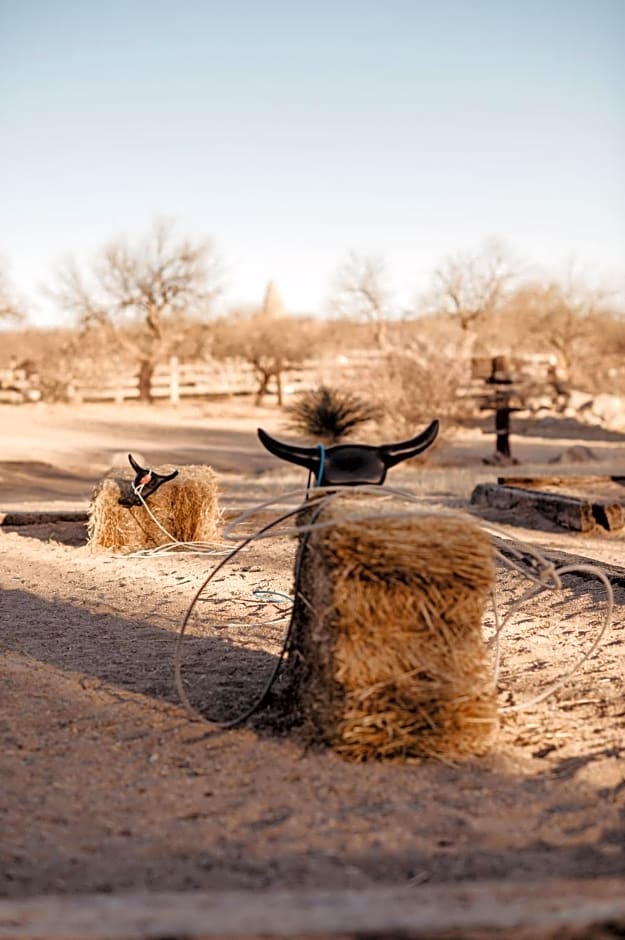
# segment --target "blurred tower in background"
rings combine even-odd
[[[281,318],[286,316],[287,312],[275,281],[271,280],[267,284],[261,312],[264,317],[271,318]]]

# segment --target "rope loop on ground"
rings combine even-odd
[[[181,658],[183,641],[191,615],[200,597],[219,572],[243,550],[254,542],[269,538],[298,537],[300,542],[295,578],[294,594],[298,597],[302,551],[311,533],[353,521],[402,519],[417,515],[446,514],[462,519],[467,516],[454,510],[426,507],[422,500],[407,491],[387,486],[365,484],[348,488],[324,487],[297,489],[266,500],[242,512],[224,529],[223,539],[237,543],[208,574],[196,591],[183,619],[178,636],[174,660],[175,684],[181,701],[191,716],[205,718],[190,703],[183,684]],[[470,516],[491,537],[497,562],[523,576],[531,585],[501,618],[495,587],[491,593],[496,631],[487,645],[494,647],[493,683],[498,685],[501,655],[500,645],[501,635],[512,618],[528,601],[546,591],[563,591],[562,576],[580,574],[596,578],[604,589],[606,603],[601,625],[591,645],[558,680],[526,702],[501,706],[501,712],[519,712],[533,707],[558,692],[596,651],[612,622],[614,599],[610,581],[600,566],[586,564],[557,566],[533,546],[512,538],[504,529]],[[381,513],[362,510],[342,517],[340,521],[317,521],[322,509],[343,494],[365,493],[383,501],[404,500],[409,507]],[[292,616],[277,661],[261,694],[251,706],[230,721],[213,723],[225,728],[243,723],[265,704],[288,650],[292,631]],[[258,514],[290,500],[296,500],[294,508],[280,514],[251,534],[244,535],[235,534],[238,528]],[[312,518],[306,523],[293,524],[292,520],[312,505],[316,506]],[[281,592],[259,589],[256,596],[294,600]]]

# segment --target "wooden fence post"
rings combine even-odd
[[[180,398],[179,369],[179,364],[177,356],[172,356],[169,361],[170,371],[170,394],[169,396],[171,405],[178,405]]]
[[[504,356],[497,356],[492,359],[491,375],[485,382],[495,386],[494,398],[496,447],[496,455],[508,462],[512,460],[509,441],[510,431],[510,413],[518,409],[511,407],[511,387],[513,383],[511,362]]]

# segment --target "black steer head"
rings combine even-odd
[[[311,447],[292,445],[279,441],[260,428],[257,433],[262,444],[274,455],[289,462],[305,467],[315,477],[317,486],[345,486],[364,484],[383,484],[388,470],[395,465],[420,453],[430,446],[436,438],[439,427],[439,420],[434,420],[422,433],[407,441],[377,446],[354,444],[338,444],[325,448],[320,445]]]
[[[161,475],[150,469],[141,467],[130,453],[128,459],[135,473],[135,477],[132,483],[132,493],[119,498],[118,503],[127,507],[140,505],[151,495],[163,484],[175,478],[178,474],[178,469],[167,475]],[[140,492],[142,499],[138,495]]]

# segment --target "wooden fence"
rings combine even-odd
[[[213,398],[254,394],[258,386],[258,379],[252,365],[241,360],[212,360],[182,364],[173,356],[168,362],[157,367],[154,373],[151,388],[152,398],[177,404],[183,398]],[[384,364],[384,354],[376,350],[350,350],[343,354],[311,359],[294,369],[286,370],[282,376],[282,387],[286,395],[315,387],[322,382],[331,386],[361,391],[371,373]],[[137,373],[119,371],[87,380],[73,379],[63,391],[64,398],[76,403],[109,402],[120,403],[139,399],[139,385]],[[44,388],[37,373],[18,368],[0,370],[0,403],[14,404],[37,401],[44,397]],[[543,405],[548,407],[553,396],[552,383],[547,375],[553,364],[548,357],[536,356],[510,361],[515,373],[516,383],[544,396]],[[490,356],[472,359],[470,377],[458,395],[477,401],[483,398],[489,388],[488,379],[492,372],[494,361]],[[269,395],[276,389],[270,388]]]
[[[205,398],[254,394],[258,387],[258,378],[252,365],[242,360],[212,360],[190,363],[181,363],[174,356],[167,363],[157,366],[151,384],[151,394],[154,399],[176,403],[185,398]],[[379,360],[381,354],[365,351],[352,351],[347,355],[330,356],[322,359],[313,358],[295,368],[283,371],[282,388],[286,395],[314,387],[320,382],[359,385],[374,360]],[[137,373],[128,371],[110,372],[105,376],[98,374],[89,379],[74,378],[62,390],[63,397],[71,402],[80,403],[112,402],[121,403],[139,399],[139,383]],[[45,396],[40,376],[33,370],[27,372],[21,368],[0,369],[0,403],[15,404],[39,400]],[[267,394],[275,393],[276,389],[271,386]]]
[[[258,378],[252,365],[242,360],[213,360],[191,363],[180,363],[175,356],[167,363],[157,366],[152,379],[151,392],[153,398],[177,404],[183,398],[212,398],[254,394],[258,387]],[[282,373],[282,390],[287,395],[315,387],[321,382],[357,387],[362,383],[362,374],[367,374],[370,367],[382,359],[378,351],[351,351],[346,355],[336,355],[320,359],[314,358]],[[104,379],[99,377],[89,381],[73,380],[68,392],[69,399],[77,403],[110,402],[121,403],[139,399],[139,385],[137,373],[119,372]],[[270,396],[277,391],[273,384],[267,392]]]
[[[157,367],[152,378],[151,394],[154,399],[168,400],[175,404],[182,398],[201,397],[215,397],[224,395],[251,394],[257,385],[253,368],[243,362],[219,362],[215,361],[189,364],[180,363],[173,357],[168,363]],[[120,373],[103,380],[90,382],[78,381],[71,384],[70,397],[74,402],[101,402],[112,401],[118,403],[139,398],[139,387],[138,376],[127,373]]]

